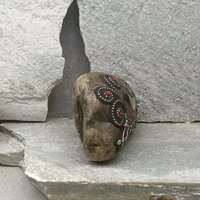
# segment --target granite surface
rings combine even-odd
[[[23,167],[25,173],[36,187],[51,200],[86,199],[95,199],[99,200],[103,198],[110,199],[116,198],[121,199],[136,200],[140,199],[145,200],[149,198],[150,194],[154,196],[164,194],[180,200],[198,200],[200,197],[199,191],[200,169],[199,157],[200,147],[200,127],[199,123],[173,124],[167,123],[161,124],[157,123],[149,124],[141,123],[137,126],[135,135],[132,135],[130,139],[116,158],[110,162],[102,163],[94,163],[87,160],[83,152],[83,148],[75,128],[73,120],[65,119],[53,119],[43,123],[3,123],[4,127],[22,136],[26,141],[25,155]]]
[[[91,63],[91,71],[98,71],[117,75],[122,77],[130,83],[140,102],[141,113],[140,114],[140,121],[145,122],[161,122],[165,121],[182,122],[191,122],[200,120],[200,78],[200,25],[199,21],[200,9],[200,0],[176,0],[172,1],[160,0],[117,0],[113,1],[101,0],[78,0],[80,12],[80,27],[85,45],[86,53]]]
[[[1,0],[0,5],[0,72],[0,120],[11,120],[34,121],[45,121],[48,109],[48,97],[52,89],[59,81],[62,77],[64,64],[64,60],[62,57],[62,51],[59,40],[59,35],[61,28],[63,19],[72,0],[41,1],[29,0],[22,1],[20,0],[5,1],[7,0]]]
[[[47,198],[39,191],[35,188],[33,186],[29,181],[27,177],[26,177],[21,169],[17,167],[10,167],[0,166],[0,200],[47,200]]]

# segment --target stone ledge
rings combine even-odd
[[[200,162],[199,158],[200,146],[200,123],[190,124],[171,124],[167,123],[163,124],[146,124],[142,123],[137,125],[136,134],[132,136],[125,146],[122,152],[113,160],[109,162],[100,164],[89,162],[85,157],[82,146],[75,128],[73,120],[65,119],[53,119],[43,123],[11,123],[3,124],[3,126],[22,136],[26,141],[25,157],[23,168],[26,174],[34,185],[41,191],[51,200],[66,200],[70,199],[80,200],[78,199],[87,200],[93,199],[97,200],[104,199],[149,200],[152,192],[152,198],[160,194],[168,195],[177,200],[200,200]]]
[[[18,167],[6,167],[0,166],[0,200],[47,200],[39,191],[30,184],[27,178],[24,174],[22,170]]]
[[[0,127],[0,164],[4,165],[15,166],[21,166],[22,163],[24,159],[24,154],[25,142],[24,138],[17,134],[12,132],[11,130],[7,130],[7,129],[1,126]]]

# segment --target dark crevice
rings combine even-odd
[[[53,88],[49,97],[48,108],[48,117],[66,117],[73,118],[73,109],[72,98],[73,86],[76,79],[81,75],[90,71],[90,64],[88,59],[85,53],[85,48],[83,40],[81,35],[79,23],[79,10],[78,5],[76,0],[74,0],[70,6],[65,17],[63,21],[62,27],[60,35],[60,41],[62,48],[62,55],[65,59],[65,63],[62,80],[58,85]]]

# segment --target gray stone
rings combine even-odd
[[[93,199],[97,200],[106,199],[146,200],[164,196],[179,200],[200,200],[200,188],[199,184],[200,176],[200,162],[199,158],[200,146],[200,123],[172,124],[168,123],[162,124],[158,123],[148,124],[139,123],[134,134],[127,144],[115,159],[110,162],[104,163],[93,163],[87,160],[85,156],[72,120],[66,119],[53,119],[46,122],[48,123],[3,123],[4,126],[25,138],[27,143],[23,168],[25,173],[36,187],[51,200],[67,200],[71,199],[76,200],[88,200]]]
[[[32,186],[27,177],[26,177],[21,169],[17,167],[4,167],[0,166],[0,200],[46,200],[47,198],[42,195],[37,189]]]
[[[24,139],[20,136],[16,134],[13,134],[12,131],[10,131],[1,126],[0,127],[0,164],[14,166],[21,166],[22,163],[24,159],[24,151],[25,143]]]
[[[91,63],[91,70],[105,72],[119,75],[130,83],[140,101],[140,106],[141,110],[140,117],[140,121],[149,122],[159,121],[190,122],[200,120],[200,78],[200,25],[199,21],[200,9],[200,1],[196,0],[174,0],[176,1],[154,0],[150,1],[146,0],[114,0],[116,1],[98,0],[78,0],[78,4],[80,9],[80,26],[85,44],[86,49],[86,53]]]
[[[0,5],[0,58],[0,72],[0,120],[14,120],[37,121],[44,121],[47,114],[47,107],[48,96],[51,90],[58,82],[61,78],[64,65],[59,39],[59,34],[61,27],[62,21],[71,2],[71,0],[59,0],[55,1],[41,0],[43,1],[27,0],[23,1],[19,0],[9,1],[1,0]]]

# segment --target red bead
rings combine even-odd
[[[124,113],[121,111],[117,114],[121,117],[122,117]]]
[[[111,93],[108,89],[105,93],[107,97],[111,95]]]
[[[113,81],[117,80],[117,77],[113,76],[112,79]]]

